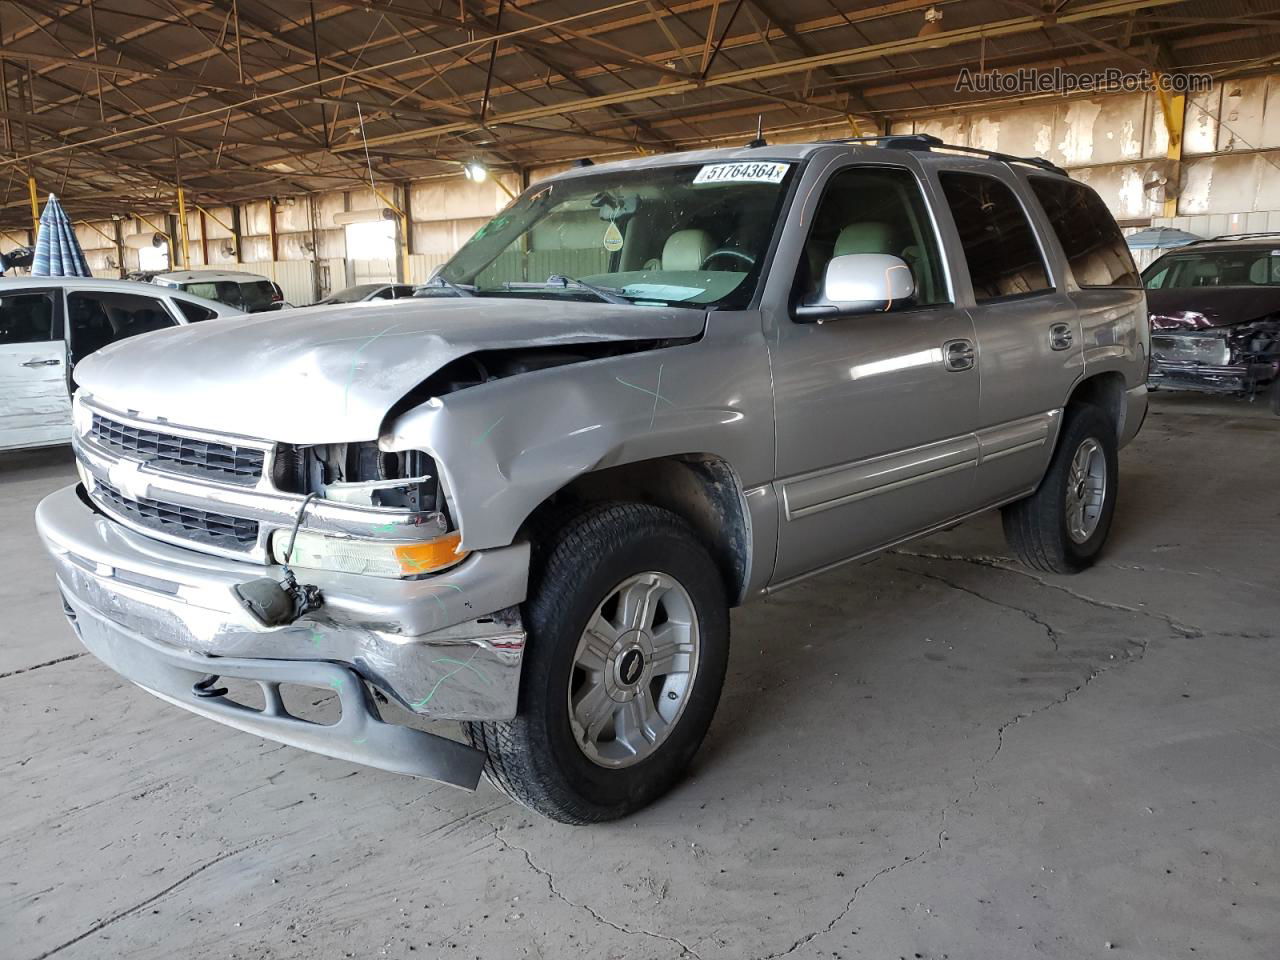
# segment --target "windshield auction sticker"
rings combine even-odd
[[[703,166],[693,180],[693,184],[705,184],[735,182],[749,182],[780,183],[790,168],[790,163],[774,162],[744,162],[740,163],[722,163]]]

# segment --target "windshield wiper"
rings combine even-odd
[[[475,297],[474,286],[469,289],[450,280],[441,273],[437,273],[429,279],[417,289],[434,286],[442,289],[446,289],[452,292],[457,296],[462,297]],[[415,288],[415,296],[418,294]]]
[[[562,275],[551,275],[544,284],[536,285],[543,287],[551,287],[556,286],[566,289],[572,288],[581,289],[591,293],[604,301],[617,304],[631,305],[632,301],[612,290],[594,285],[577,279]]]

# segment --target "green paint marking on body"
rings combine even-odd
[[[322,634],[318,632],[313,631],[309,639],[312,644],[318,646],[321,642],[323,638]]]
[[[442,657],[432,661],[433,664],[440,663],[444,663],[457,665],[461,668],[468,670],[487,685],[491,684],[491,680],[477,668],[471,665],[470,661],[462,661],[448,657]]]
[[[354,378],[357,366],[361,353],[376,341],[389,333],[397,327],[403,325],[403,320],[390,326],[370,338],[354,351],[344,387],[343,398],[343,412],[347,412],[349,404],[349,391]]]
[[[360,738],[358,739],[353,739],[353,743],[357,745],[363,744],[367,742],[367,738]]]
[[[505,414],[496,420],[473,441],[473,444],[477,444],[486,439],[491,432],[505,419]]]
[[[393,532],[395,529],[395,525],[392,521],[384,524],[375,526],[374,529],[380,531]]]
[[[343,682],[342,678],[335,678],[330,681],[329,684],[332,688],[336,690],[340,690],[342,686]]]
[[[615,376],[615,380],[623,385],[655,398],[655,406],[657,401],[665,402],[670,405],[674,406],[674,401],[661,396],[659,392],[631,383],[619,377]],[[659,386],[660,388],[661,369],[660,367],[659,376]]]
[[[465,668],[469,668],[471,663],[479,652],[478,648],[466,662],[457,661],[450,658],[440,658],[437,662],[447,661],[459,664],[439,679],[424,698],[416,702],[409,705],[416,710],[421,710],[429,704],[443,683]]]

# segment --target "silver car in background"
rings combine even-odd
[[[155,330],[239,314],[239,310],[226,305],[144,283],[109,279],[30,277],[0,277],[0,451],[68,443],[72,437],[71,406],[75,367],[86,357],[109,344]]]
[[[81,482],[43,500],[36,521],[55,563],[67,614],[87,648],[125,676],[181,707],[268,738],[344,759],[473,788],[482,772],[512,797],[557,820],[579,823],[622,817],[657,798],[681,777],[713,718],[726,669],[730,607],[999,506],[1010,543],[1027,564],[1059,573],[1083,569],[1103,549],[1115,504],[1119,449],[1137,433],[1146,411],[1147,321],[1143,288],[1119,230],[1095,193],[1046,163],[956,148],[919,136],[683,153],[573,170],[534,185],[488,223],[407,303],[324,308],[162,333],[99,352],[81,370],[75,443]],[[335,691],[342,717],[322,725],[285,697],[293,685]],[[465,744],[397,721],[396,714],[462,721]]]

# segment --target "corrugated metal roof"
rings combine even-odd
[[[127,6],[61,6],[35,11],[17,0],[0,0],[0,183],[0,225],[24,222],[28,171],[44,191],[56,190],[81,217],[121,209],[168,209],[179,178],[204,204],[359,185],[368,181],[370,165],[382,182],[452,173],[469,160],[512,169],[581,156],[614,156],[640,149],[663,151],[752,134],[758,118],[779,131],[831,123],[870,131],[908,113],[989,103],[993,95],[955,89],[961,69],[1059,65],[1067,69],[1140,68],[1150,49],[1160,49],[1164,69],[1228,68],[1243,61],[1260,70],[1280,55],[1280,0],[1080,0],[1065,7],[1059,20],[1042,17],[1038,0],[898,0],[882,3],[823,0],[502,0],[466,0],[433,6],[402,0],[261,0],[237,5],[205,0],[176,5],[160,0],[134,0]],[[941,14],[935,35],[919,37],[930,8]]]

